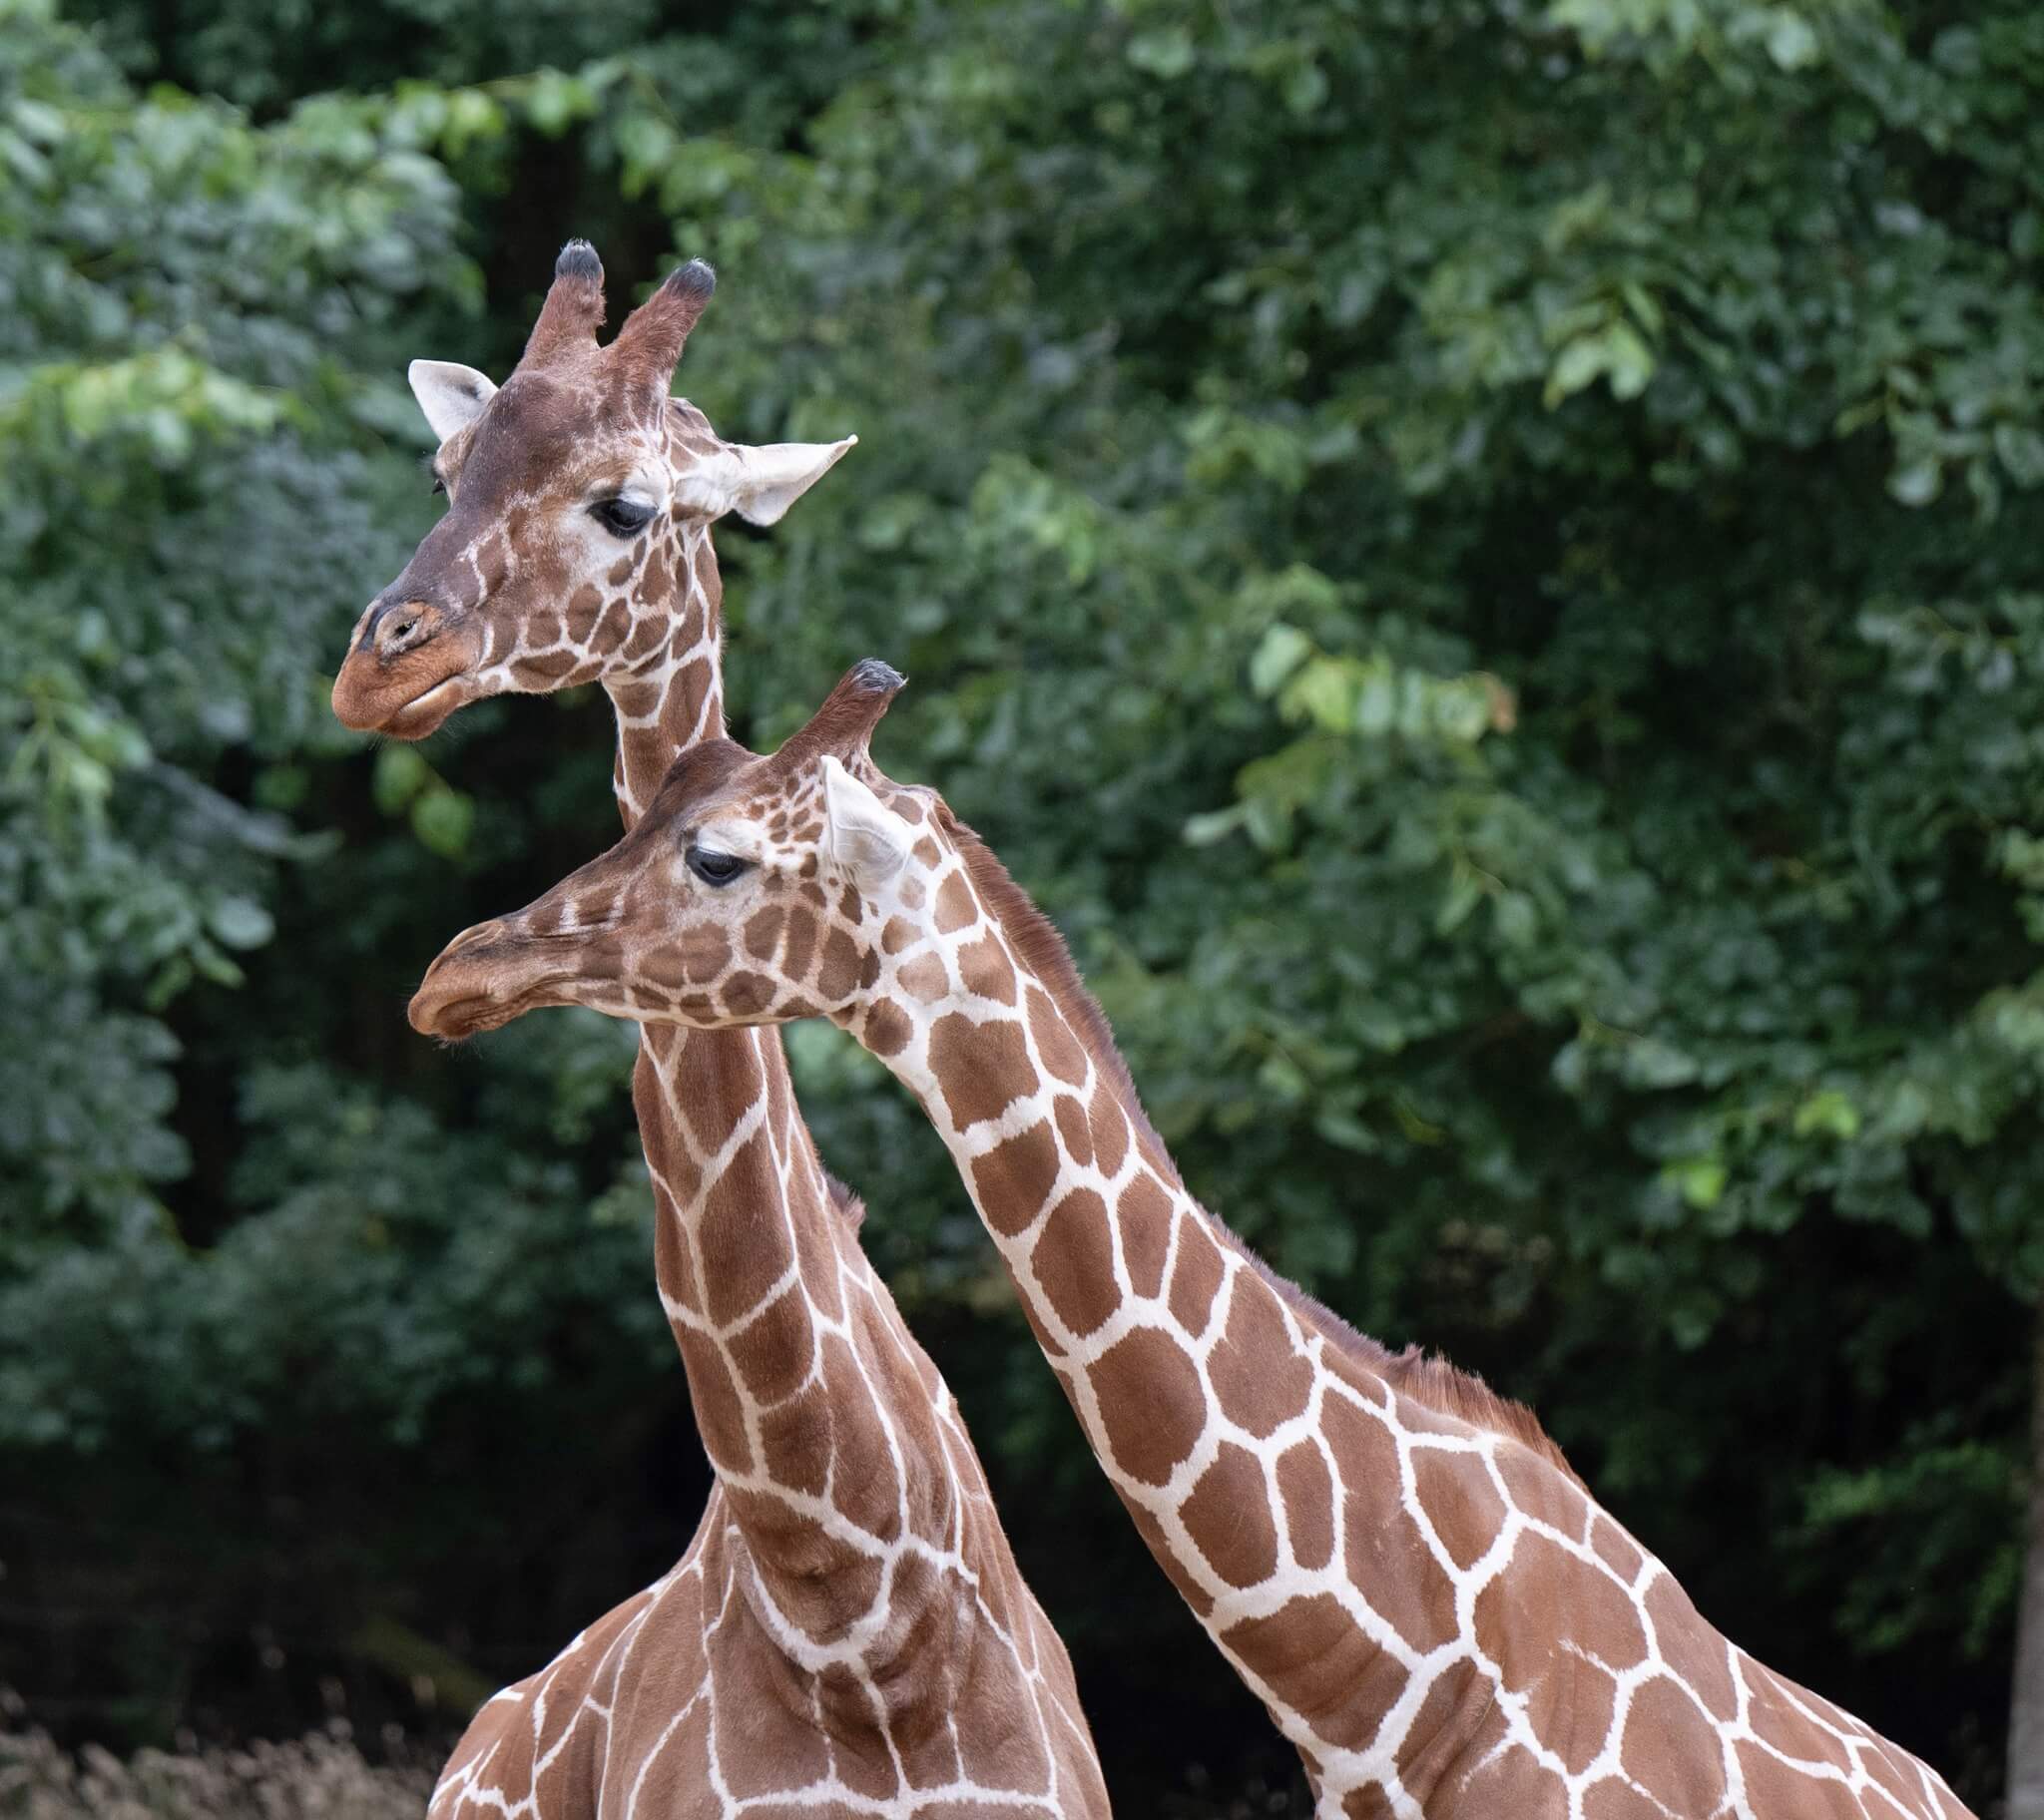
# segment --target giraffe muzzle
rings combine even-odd
[[[375,603],[366,611],[332,688],[332,709],[345,726],[408,740],[425,737],[476,692],[472,675],[481,651],[471,616],[452,614],[430,601],[402,596]]]
[[[407,1019],[418,1033],[454,1042],[500,1026],[517,1016],[516,999],[499,990],[497,959],[506,945],[507,928],[502,921],[493,921],[471,927],[454,938],[430,966],[408,1006]]]

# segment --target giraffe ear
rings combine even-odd
[[[409,384],[432,430],[442,444],[470,425],[480,414],[498,388],[480,371],[459,363],[419,359],[411,362],[408,369]]]
[[[878,886],[894,875],[906,860],[914,835],[909,824],[888,807],[833,754],[822,757],[825,806],[824,844],[826,856],[838,871],[862,888]]]
[[[678,489],[685,502],[713,518],[735,510],[750,523],[765,526],[777,522],[789,507],[858,441],[854,434],[834,443],[728,444],[718,454],[697,464],[682,478]]]

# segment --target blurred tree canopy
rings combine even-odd
[[[0,570],[9,580],[1,695],[0,1459],[6,1678],[74,1730],[281,1727],[335,1698],[409,1725],[444,1723],[674,1558],[694,1521],[703,1470],[654,1296],[620,1033],[566,1013],[443,1056],[403,1030],[401,996],[448,932],[536,891],[610,837],[607,709],[590,694],[475,707],[424,749],[360,750],[322,705],[352,616],[429,521],[405,357],[510,363],[560,238],[596,238],[619,306],[678,254],[707,253],[726,278],[679,382],[734,437],[861,435],[861,447],[772,534],[723,531],[736,730],[769,745],[869,652],[914,679],[880,737],[883,764],[940,786],[1068,928],[1192,1184],[1278,1263],[1385,1340],[1435,1344],[1535,1405],[1585,1475],[1735,1637],[1933,1757],[1979,1802],[1997,1788],[2020,1554],[2031,1330],[2044,1277],[2044,13],[1843,0],[1297,0],[1285,7],[885,0],[705,10],[392,0],[360,8],[122,4],[88,27],[0,0]],[[792,1033],[800,1090],[828,1161],[870,1198],[869,1244],[965,1402],[1027,1568],[1070,1638],[1121,1799],[1182,1786],[1192,1735],[1223,1785],[1266,1760],[1269,1728],[1197,1642],[1102,1487],[914,1109],[832,1031]]]

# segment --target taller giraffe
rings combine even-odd
[[[647,1023],[719,1028],[825,1014],[846,1027],[915,1094],[952,1152],[1089,1441],[1152,1551],[1220,1647],[1300,1751],[1320,1815],[1492,1820],[1956,1820],[1965,1811],[1927,1766],[1736,1648],[1705,1620],[1668,1571],[1599,1506],[1530,1414],[1442,1363],[1385,1351],[1270,1270],[1188,1193],[1054,928],[934,793],[891,785],[869,762],[865,743],[901,679],[869,663],[772,759],[711,745],[678,764],[635,833],[514,917],[465,931],[435,961],[411,1006],[417,1028],[456,1038],[547,1004],[580,1003]],[[781,929],[799,930],[803,967],[786,967]]]
[[[1109,1806],[1065,1651],[1018,1572],[954,1401],[857,1245],[857,1205],[831,1188],[794,1104],[777,1033],[645,1031],[633,1089],[657,1202],[656,1270],[717,1482],[697,1534],[675,1570],[578,1636],[549,1666],[490,1701],[460,1743],[433,1796],[432,1813],[569,1820],[595,1814],[962,1817],[1105,1816]],[[770,523],[851,444],[731,446],[668,387],[685,342],[715,286],[701,261],[676,271],[604,346],[602,267],[586,242],[569,243],[518,368],[500,390],[472,368],[419,361],[411,381],[440,443],[433,470],[451,505],[404,571],[363,613],[333,691],[344,722],[416,739],[477,696],[601,681],[618,717],[617,795],[630,828],[672,758],[722,734],[721,590],[709,527],[727,509]]]

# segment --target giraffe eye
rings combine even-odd
[[[750,862],[735,855],[722,853],[692,845],[685,855],[686,862],[693,873],[706,883],[716,887],[731,883],[749,869]]]
[[[653,506],[619,497],[599,501],[589,507],[590,514],[612,534],[627,539],[646,527],[654,515]]]

